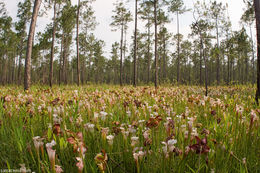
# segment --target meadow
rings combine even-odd
[[[25,172],[29,170],[33,172],[64,172],[68,173],[79,172],[102,172],[110,173],[115,172],[130,173],[135,172],[139,173],[166,172],[190,172],[194,173],[201,172],[220,173],[233,172],[260,172],[260,138],[259,121],[260,107],[255,105],[254,100],[255,88],[252,86],[210,87],[208,97],[204,96],[204,88],[195,86],[183,86],[175,87],[167,86],[156,89],[152,87],[139,87],[135,88],[128,86],[123,87],[115,86],[84,86],[80,87],[72,86],[55,86],[51,89],[41,86],[33,86],[30,91],[24,92],[22,88],[14,87],[0,87],[0,170],[16,169]]]

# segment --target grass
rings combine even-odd
[[[135,88],[127,86],[122,88],[115,86],[85,86],[81,87],[71,86],[55,86],[52,90],[47,87],[34,86],[29,92],[24,92],[20,87],[0,87],[0,169],[20,169],[22,163],[26,168],[36,172],[60,172],[56,165],[56,170],[51,166],[53,161],[48,155],[46,144],[54,140],[56,144],[50,148],[55,151],[54,164],[60,166],[64,172],[206,172],[260,172],[260,144],[259,117],[260,109],[254,103],[254,87],[245,86],[221,87],[211,87],[209,97],[203,97],[204,89],[196,86],[162,87],[156,90],[152,87],[139,87]],[[36,135],[42,139],[37,142],[43,142],[38,151],[33,139]]]

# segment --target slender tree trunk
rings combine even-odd
[[[7,50],[5,50],[4,58],[5,56],[4,60],[3,71],[3,76],[2,81],[3,85],[6,85],[7,79],[7,73],[8,59]]]
[[[147,77],[147,83],[149,83],[150,79],[150,65],[151,67],[150,62],[151,64],[150,60],[151,62],[150,51],[150,20],[148,19],[149,26],[148,27],[148,42],[147,55],[148,61],[147,74],[148,72]]]
[[[202,42],[203,59],[204,59],[205,67],[205,96],[209,95],[208,94],[208,77],[207,64],[206,55],[205,57],[205,52],[204,47]]]
[[[60,53],[59,69],[59,85],[61,85],[62,73],[62,65],[63,51],[63,47],[64,37],[64,33],[62,33],[61,47],[59,48],[61,48]]]
[[[18,85],[22,84],[21,83],[21,69],[22,61],[23,47],[23,39],[22,37],[20,44],[20,52],[19,57],[18,72]]]
[[[227,55],[228,60],[227,65],[228,74],[227,81],[227,85],[231,84],[230,83],[230,57],[229,53],[231,52],[228,52],[228,57]]]
[[[203,50],[203,42],[201,37],[200,39],[200,57],[199,64],[200,62],[199,66],[200,64],[199,72],[199,76],[200,84],[202,87],[202,64]]]
[[[216,75],[217,81],[217,85],[219,85],[220,81],[220,64],[219,49],[219,38],[218,23],[218,19],[216,19],[216,31],[217,37],[216,35],[217,39],[217,52],[218,50],[217,55],[217,67],[216,65],[217,71],[217,77]]]
[[[247,83],[248,81],[249,69],[248,65],[249,67],[248,63],[248,59],[247,54],[248,54],[246,50],[245,51],[245,55],[244,53],[245,57],[245,67],[246,65],[245,70],[245,75],[244,73],[245,77],[245,81],[243,81]]]
[[[136,0],[135,5],[135,34],[134,38],[135,36],[134,41],[134,68],[133,83],[134,87],[136,87],[137,83],[137,63],[136,59],[137,53],[137,18],[138,20],[137,15],[138,6],[137,8],[138,1],[137,3],[138,0]]]
[[[154,49],[155,53],[155,88],[159,87],[158,86],[158,62],[157,47],[158,40],[157,37],[157,0],[154,0],[154,15],[155,31],[155,51]]]
[[[36,25],[37,18],[40,6],[42,0],[35,0],[33,12],[31,22],[29,33],[27,44],[27,49],[26,53],[25,66],[24,86],[24,90],[29,90],[31,82],[31,62],[32,50],[34,34]]]
[[[166,73],[167,69],[166,71],[167,66],[166,59],[166,40],[164,35],[163,48],[163,77],[165,81],[167,77],[167,71]]]
[[[252,64],[253,68],[252,66],[253,69],[252,74],[252,79],[253,77],[252,83],[255,83],[255,59],[254,44],[252,32],[252,27],[250,24],[250,33],[252,48]]]
[[[79,49],[79,23],[80,7],[80,0],[78,0],[77,16],[77,84],[79,87],[80,83],[80,64]]]
[[[123,59],[127,58],[126,57],[126,52],[127,38],[127,28],[125,25],[124,32],[124,39],[123,43],[124,41],[124,45],[123,48],[124,46],[123,51]],[[125,68],[123,63],[122,68],[122,72],[123,80],[122,78],[123,82],[126,82],[126,73]]]
[[[178,85],[180,81],[180,43],[179,28],[179,13],[177,10],[177,81]]]
[[[120,49],[120,86],[124,85],[123,84],[122,82],[123,80],[123,75],[122,77],[123,69],[122,70],[123,62],[123,43],[124,29],[124,25],[122,24],[121,32],[121,36]]]
[[[16,82],[15,81],[15,77],[16,67],[17,59],[16,61],[17,49],[14,54],[13,62],[12,67],[13,65],[12,69],[13,69],[11,82],[12,83]]]
[[[67,45],[68,47],[67,43],[68,45],[68,41],[67,39],[69,38],[64,38],[64,41],[63,46],[64,44],[63,53],[63,63],[62,74],[63,78],[62,76],[64,84],[67,84],[67,50],[68,52],[67,48],[68,50]]]
[[[256,17],[256,21],[257,43],[257,86],[256,95],[255,99],[257,104],[259,104],[260,90],[260,0],[254,0],[255,13]]]
[[[52,41],[51,53],[50,66],[49,80],[49,84],[51,88],[52,87],[53,77],[53,67],[54,51],[55,38],[56,28],[56,0],[54,2],[54,13],[53,22],[53,26]]]

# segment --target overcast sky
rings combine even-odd
[[[93,9],[94,7],[96,17],[99,24],[94,32],[95,36],[100,39],[105,41],[106,45],[105,50],[105,55],[108,56],[110,52],[112,43],[116,41],[120,42],[120,32],[111,32],[111,28],[109,25],[111,22],[112,11],[114,8],[113,4],[117,1],[115,0],[97,0],[93,4]],[[232,27],[234,31],[240,29],[239,20],[243,12],[244,5],[242,0],[216,0],[219,2],[228,3],[229,10],[229,14],[232,22]],[[180,30],[183,35],[187,36],[190,32],[190,25],[193,19],[191,11],[187,13],[180,16]],[[16,21],[17,5],[21,0],[0,0],[4,2],[8,11],[9,15]],[[37,22],[37,27],[36,32],[44,30],[46,24],[51,22],[52,14],[51,12],[50,15],[39,18]],[[170,32],[176,34],[176,23],[175,16],[171,14],[172,22],[168,26]],[[134,24],[133,22],[129,24],[128,39],[128,45],[131,40],[130,39],[131,34],[133,33]],[[196,0],[183,0],[187,8],[192,8],[193,4]],[[134,14],[134,1],[132,0],[128,5],[132,12]],[[77,4],[77,0],[72,0],[72,4]],[[210,0],[206,0],[207,3]]]

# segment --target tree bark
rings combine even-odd
[[[121,32],[121,36],[120,49],[120,86],[124,85],[123,84],[122,82],[123,80],[123,75],[122,77],[123,69],[122,70],[123,62],[123,43],[124,29],[124,25],[122,24]]]
[[[219,49],[219,38],[218,23],[218,19],[216,19],[216,27],[217,41],[217,52],[218,50],[217,55],[217,67],[216,65],[217,71],[217,77],[216,75],[217,81],[217,85],[219,85],[220,81],[220,64]]]
[[[80,64],[79,49],[79,23],[80,7],[80,0],[78,0],[77,16],[77,84],[79,87],[80,83]]]
[[[135,29],[134,44],[134,68],[133,83],[134,87],[136,87],[137,83],[137,60],[136,62],[137,54],[137,10],[138,10],[137,8],[138,4],[137,6],[138,1],[137,3],[138,0],[136,0],[135,5]]]
[[[166,77],[167,79],[167,74],[166,70],[167,66],[166,59],[166,40],[164,35],[163,44],[163,78],[165,83]]]
[[[253,24],[250,24],[250,33],[252,48],[252,60],[253,74],[252,76],[253,78],[252,82],[254,85],[255,81],[255,56],[254,47],[254,43],[252,33],[252,26],[251,25]]]
[[[254,0],[255,13],[256,17],[256,24],[257,40],[257,87],[255,100],[257,104],[259,104],[260,90],[260,0]]]
[[[200,67],[199,72],[200,74],[199,73],[200,84],[202,87],[202,64],[203,50],[203,42],[201,37],[200,40],[200,61],[199,59]]]
[[[179,28],[179,13],[177,10],[177,82],[179,85],[180,77],[180,43]]]
[[[62,75],[62,65],[63,51],[63,47],[64,37],[64,33],[62,33],[61,45],[60,50],[61,48],[60,53],[59,68],[59,85],[61,85]]]
[[[159,87],[158,86],[158,64],[157,45],[158,41],[157,36],[157,0],[154,0],[154,15],[155,31],[155,51],[154,49],[155,53],[155,88]]]
[[[53,67],[54,51],[55,38],[56,28],[56,0],[54,2],[54,10],[53,25],[52,40],[51,54],[50,65],[49,81],[50,88],[51,86],[52,88],[53,74]]]
[[[23,47],[23,38],[21,38],[20,47],[19,61],[18,68],[18,85],[22,84],[21,83],[21,78],[20,80],[21,76],[21,69],[22,61]]]
[[[203,42],[202,40],[202,45],[203,57],[205,65],[205,96],[209,95],[208,94],[208,75],[207,66],[207,62],[206,58],[205,53]]]
[[[35,0],[33,12],[31,22],[29,33],[27,44],[26,56],[25,65],[24,83],[24,90],[29,90],[31,83],[31,62],[32,50],[34,34],[36,25],[37,18],[40,7],[41,1],[43,0]]]

